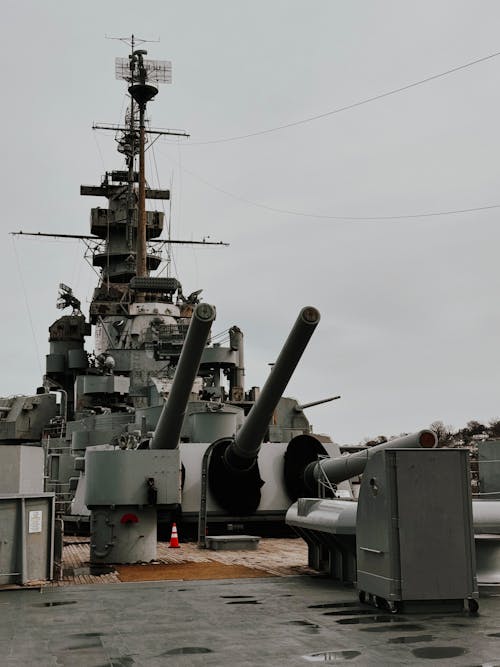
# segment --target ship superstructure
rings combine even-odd
[[[302,309],[291,340],[285,344],[280,366],[271,370],[270,387],[258,405],[259,387],[245,388],[243,333],[237,325],[213,339],[209,328],[188,353],[200,356],[196,367],[178,372],[190,377],[184,399],[171,392],[193,318],[204,320],[204,309],[211,308],[210,324],[215,318],[215,308],[201,302],[201,289],[186,293],[168,263],[162,272],[162,247],[185,242],[162,236],[165,230],[165,213],[150,209],[154,202],[170,199],[170,191],[150,187],[146,179],[144,153],[151,133],[188,136],[182,131],[149,130],[146,121],[146,105],[158,94],[157,84],[171,82],[171,66],[169,62],[146,60],[147,51],[136,48],[133,42],[130,57],[116,59],[116,76],[127,83],[130,100],[123,125],[102,126],[115,132],[118,152],[125,160],[124,168],[106,172],[99,185],[81,185],[80,195],[103,198],[107,205],[91,208],[89,235],[65,235],[84,239],[100,277],[86,318],[70,286],[60,284],[58,307],[67,311],[50,326],[46,371],[38,400],[51,406],[30,442],[42,444],[46,453],[45,490],[56,492],[58,513],[69,523],[86,523],[92,513],[104,513],[106,526],[134,513],[134,508],[147,505],[150,524],[159,519],[197,522],[202,507],[205,518],[241,528],[253,521],[282,522],[286,509],[296,497],[293,481],[284,473],[286,453],[289,467],[298,456],[301,465],[323,455],[339,455],[339,449],[327,437],[287,447],[294,439],[311,435],[311,428],[303,409],[324,401],[303,405],[281,395],[320,316],[314,308]],[[253,422],[259,422],[244,446],[231,445],[255,406]],[[177,406],[164,425],[160,416],[168,404]],[[177,432],[174,443],[159,442],[158,430],[169,440],[168,433]],[[106,453],[106,464],[92,465],[98,451]],[[218,456],[231,471],[228,475],[217,466]],[[122,466],[139,471],[132,481]],[[211,445],[222,440],[211,462]],[[115,491],[107,496],[101,492],[117,483]],[[135,459],[156,464],[132,464]],[[117,558],[118,546],[108,558]],[[243,500],[236,497],[243,492],[249,496]],[[88,470],[92,470],[95,478],[89,481]],[[54,397],[59,396],[59,415]],[[194,243],[220,245],[202,240]],[[135,492],[122,491],[135,485]],[[348,482],[343,492],[351,494]]]

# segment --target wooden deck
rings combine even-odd
[[[214,578],[220,578],[220,571],[227,571],[227,578],[235,578],[247,576],[259,576],[257,572],[245,574],[245,568],[261,571],[263,576],[276,576],[283,577],[304,574],[316,574],[307,565],[307,547],[303,540],[290,538],[284,539],[262,538],[257,550],[239,551],[223,551],[199,549],[194,542],[181,543],[180,548],[169,548],[168,542],[158,542],[158,558],[154,562],[133,567],[135,572],[143,568],[144,578],[139,571],[134,580],[148,580],[162,578],[157,572],[161,570],[165,571],[165,566],[191,564],[184,569],[177,567],[172,569],[180,574],[174,578],[189,580],[200,578],[212,578],[208,575],[210,564],[220,564],[227,568],[214,567]],[[46,582],[42,585],[57,587],[70,585],[119,583],[130,579],[126,572],[126,567],[119,566],[122,573],[111,567],[103,574],[91,574],[89,562],[90,550],[90,541],[88,537],[64,537],[62,578],[58,581]],[[198,568],[193,568],[192,564],[200,564]],[[148,568],[152,571],[156,569],[156,573],[148,573]]]

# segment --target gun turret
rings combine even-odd
[[[216,314],[215,307],[205,303],[197,304],[193,314],[175,373],[171,390],[160,416],[150,445],[150,449],[174,449],[178,446],[181,429],[187,405],[203,352],[207,341],[211,326]]]
[[[304,481],[311,493],[316,493],[320,480],[325,478],[333,485],[361,474],[364,470],[369,459],[377,452],[385,449],[400,448],[434,448],[437,443],[437,436],[433,431],[425,429],[413,434],[404,436],[349,455],[334,459],[325,459],[311,463],[304,469]]]
[[[209,471],[209,480],[212,494],[220,505],[232,514],[243,515],[253,513],[260,503],[260,489],[263,483],[259,473],[257,459],[260,448],[275,409],[320,319],[319,311],[313,307],[305,307],[301,311],[261,391],[259,398],[250,411],[241,429],[234,439],[225,438],[216,443],[212,455]]]

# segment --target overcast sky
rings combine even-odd
[[[265,130],[320,114],[403,86],[499,51],[500,2],[496,1],[407,0],[219,0],[70,2],[3,0],[2,125],[4,152],[0,166],[3,195],[1,270],[3,311],[0,394],[31,393],[42,380],[49,324],[61,313],[55,309],[59,281],[69,284],[87,307],[97,278],[82,260],[84,247],[78,242],[11,239],[14,230],[88,234],[90,207],[105,205],[105,200],[79,196],[79,184],[98,184],[104,171],[123,166],[110,133],[91,131],[93,121],[121,123],[125,106],[125,85],[114,78],[114,57],[128,57],[127,45],[104,37],[136,36],[161,42],[144,45],[149,57],[173,61],[173,85],[163,87],[149,109],[152,126],[184,129],[191,134],[190,142],[157,141],[148,179],[152,186],[173,187],[172,222],[174,237],[228,241],[229,249],[175,249],[175,266],[186,293],[202,288],[204,299],[217,307],[216,333],[236,323],[245,332],[247,385],[261,385],[302,305],[320,308],[322,320],[286,392],[305,402],[340,393],[343,399],[307,412],[315,428],[342,442],[417,430],[438,419],[458,428],[470,420],[500,417],[500,307],[500,208],[438,217],[361,221],[336,220],[315,216],[381,217],[475,208],[500,203],[500,56],[406,91],[320,120],[236,141],[203,143]]]

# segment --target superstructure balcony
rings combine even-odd
[[[94,266],[102,268],[107,267],[112,275],[114,272],[127,274],[129,273],[133,274],[135,272],[136,252],[129,253],[104,251],[102,252],[96,252],[93,256],[92,262]],[[156,270],[161,263],[162,259],[161,252],[156,250],[148,249],[147,256],[147,268],[149,271]]]
[[[115,232],[121,228],[126,232],[127,224],[127,211],[121,208],[116,210],[97,207],[91,209],[90,220],[90,228],[92,234],[102,239],[107,239],[110,233],[110,227]],[[146,234],[148,240],[156,238],[160,235],[163,229],[164,221],[164,213],[159,211],[147,211],[146,220]],[[131,213],[131,224],[133,229],[136,230],[138,225],[138,213],[136,208]]]

